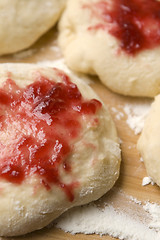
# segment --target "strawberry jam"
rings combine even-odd
[[[122,49],[128,54],[134,55],[142,50],[154,48],[160,45],[160,3],[156,0],[114,0],[110,1],[97,1],[97,3],[92,3],[92,5],[88,4],[83,7],[91,9],[92,17],[96,17],[100,21],[97,25],[89,27],[89,29],[102,29],[107,31],[119,40],[121,49]]]
[[[12,183],[19,184],[29,175],[35,174],[39,175],[40,181],[45,188],[49,190],[52,184],[54,184],[63,189],[70,201],[73,201],[74,197],[73,190],[77,185],[77,181],[65,184],[61,178],[60,171],[71,175],[72,169],[67,160],[72,153],[74,142],[80,135],[84,119],[84,115],[90,117],[96,113],[101,107],[101,103],[98,101],[93,99],[89,101],[84,100],[76,85],[71,82],[68,76],[56,69],[52,70],[61,78],[62,82],[57,82],[51,81],[42,76],[31,84],[24,88],[17,86],[13,80],[7,79],[0,91],[0,177],[7,180]]]

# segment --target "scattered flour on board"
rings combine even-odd
[[[140,158],[140,162],[144,162],[143,158],[141,156]]]
[[[142,131],[144,124],[145,119],[149,111],[151,104],[153,100],[142,100],[144,99],[136,101],[135,99],[134,103],[129,103],[124,106],[124,111],[127,115],[127,119],[126,121],[129,127],[134,131],[135,135],[139,134]]]
[[[70,210],[60,217],[56,225],[57,228],[60,228],[67,232],[74,234],[78,233],[91,234],[95,233],[101,235],[108,234],[113,237],[121,239],[132,240],[160,240],[160,206],[147,202],[142,208],[148,213],[150,214],[151,219],[148,225],[139,219],[139,220],[135,219],[131,216],[109,205],[102,209],[98,208],[94,203],[84,206],[75,208]],[[158,213],[156,212],[158,208]]]
[[[124,117],[124,113],[120,111],[114,107],[113,108],[112,106],[111,111],[116,114],[116,119],[118,120],[122,120],[120,119]]]
[[[155,184],[151,177],[144,177],[142,181],[142,186],[144,186],[150,184],[154,185]]]
[[[151,203],[147,202],[143,207],[151,216],[152,217],[150,222],[149,224],[150,228],[154,228],[156,230],[158,231],[156,232],[160,232],[160,205],[159,205],[155,203]]]
[[[18,52],[14,54],[13,53],[13,58],[17,60],[21,60],[31,56],[36,52],[36,49],[28,49],[26,50],[25,50]]]

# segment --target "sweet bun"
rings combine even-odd
[[[160,95],[157,95],[155,99],[151,106],[151,109],[148,115],[141,135],[138,141],[137,147],[144,161],[148,176],[152,178],[155,183],[160,186],[160,137],[159,133],[160,125],[160,108],[159,110],[160,102]]]
[[[65,6],[66,0],[26,0],[4,0],[6,1],[1,0],[0,3],[0,55],[8,54],[16,52],[24,49],[30,46],[41,36],[55,24],[59,18]]]
[[[135,96],[143,96],[152,97],[160,93],[160,41],[159,37],[160,19],[156,14],[160,8],[160,4],[157,0],[152,4],[153,1],[138,1],[134,0],[130,1],[123,1],[123,5],[121,7],[122,1],[116,0],[106,0],[102,1],[98,0],[69,0],[59,25],[59,45],[61,48],[67,65],[73,70],[89,74],[97,75],[103,84],[113,91],[124,95]]]
[[[110,190],[118,178],[120,165],[120,149],[115,126],[106,108],[93,91],[87,84],[80,80],[71,78],[62,71],[55,68],[26,64],[0,64],[0,116],[1,120],[0,131],[0,236],[14,236],[24,234],[42,228],[48,224],[69,208],[87,203],[97,199]]]

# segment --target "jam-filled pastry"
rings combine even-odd
[[[35,41],[55,24],[59,18],[63,9],[65,8],[66,0],[24,0],[0,0],[0,55],[8,54],[16,52],[22,50],[31,46]]]
[[[71,69],[81,72],[91,74],[96,74],[105,85],[113,91],[121,94],[133,96],[145,96],[152,97],[160,92],[160,5],[160,1],[156,0],[75,0],[69,0],[63,16],[60,22],[59,29],[60,30],[59,43],[65,58],[66,62]]]
[[[138,145],[137,146],[140,153],[144,161],[144,162],[148,176],[158,185],[160,186],[160,136],[159,132],[160,126],[160,108],[159,110],[160,102],[160,95],[156,96],[155,101],[152,103],[150,111],[145,122],[143,130],[141,135],[138,141]]]
[[[112,187],[118,178],[120,165],[120,150],[115,126],[107,110],[104,105],[89,86],[76,78],[72,79],[62,71],[55,68],[44,67],[28,64],[1,64],[0,67],[0,220],[0,236],[11,236],[23,234],[39,229],[47,225],[65,211],[74,206],[85,204],[91,201],[98,199]]]

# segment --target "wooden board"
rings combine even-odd
[[[137,98],[133,98],[121,96],[110,91],[103,85],[99,81],[97,78],[91,78],[92,81],[91,86],[104,102],[109,109],[115,122],[119,136],[122,141],[121,147],[122,149],[122,162],[121,166],[120,177],[116,184],[116,189],[123,191],[126,195],[131,196],[141,201],[149,200],[152,202],[156,202],[160,204],[160,200],[159,197],[160,191],[159,187],[150,185],[142,187],[142,181],[143,177],[147,176],[144,166],[144,164],[139,161],[140,157],[136,149],[136,145],[138,137],[134,133],[128,126],[126,122],[127,117],[124,112],[124,116],[120,119],[117,118],[115,113],[112,111],[113,107],[122,112],[123,112],[123,108],[126,103],[131,103],[138,100]],[[44,61],[49,60],[49,61],[60,58],[61,56],[60,50],[57,47],[57,33],[55,29],[52,29],[43,37],[35,44],[29,49],[24,52],[0,58],[0,63],[11,62],[16,62],[35,63],[38,61]],[[51,228],[46,228],[42,230],[21,237],[15,238],[9,238],[11,240],[16,240],[14,239],[23,240],[45,240],[102,240],[111,240],[115,239],[109,236],[105,236],[101,237],[97,235],[85,235],[81,234],[73,235],[64,232],[53,227]],[[102,198],[101,203],[104,203],[108,199],[117,200],[117,195],[116,191],[112,191]],[[125,199],[121,198],[118,204],[123,205],[123,200],[126,201]],[[7,238],[0,238],[6,240]]]

